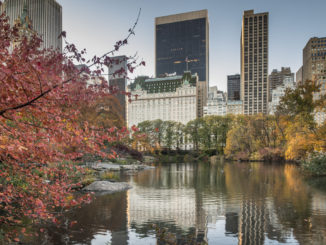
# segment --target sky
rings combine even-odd
[[[255,13],[262,12],[269,12],[269,72],[282,67],[290,67],[292,72],[296,72],[302,64],[302,50],[311,37],[326,37],[326,20],[325,16],[326,6],[326,0],[187,0],[61,0],[56,0],[62,5],[63,13],[63,30],[67,32],[68,41],[75,43],[80,48],[86,48],[89,55],[100,55],[112,49],[115,42],[124,38],[136,20],[139,9],[141,9],[140,19],[135,31],[135,36],[131,37],[127,46],[123,47],[117,55],[124,55],[131,56],[137,54],[139,61],[143,60],[147,63],[145,67],[138,68],[131,77],[142,75],[154,76],[155,69],[154,50],[154,25],[156,17],[204,9],[208,9],[210,44],[209,50],[210,54],[209,59],[210,65],[209,78],[210,86],[217,86],[221,90],[226,91],[227,85],[227,75],[235,74],[240,72],[240,39],[242,15],[244,10],[254,9]]]

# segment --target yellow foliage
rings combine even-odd
[[[288,139],[287,150],[286,148],[285,156],[287,160],[296,160],[304,158],[307,154],[308,153],[313,151],[314,149],[314,142],[313,135],[311,134],[306,135],[308,134],[297,133],[295,136]]]

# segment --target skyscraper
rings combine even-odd
[[[240,75],[238,74],[234,75],[231,75],[227,76],[227,92],[228,100],[240,100]]]
[[[320,86],[320,92],[314,94],[314,100],[320,99],[324,96],[326,96],[326,37],[319,38],[317,37],[312,37],[307,43],[303,50],[303,67],[302,69],[303,83],[309,80],[313,80],[316,84]],[[326,111],[324,110],[322,111],[315,111],[315,119],[317,123],[322,124],[326,119]]]
[[[199,77],[198,88],[199,91],[198,98],[199,105],[198,112],[199,117],[203,115],[203,107],[206,103],[207,94],[209,83],[209,31],[208,14],[207,10],[197,11],[160,17],[155,18],[155,61],[156,77],[160,77],[166,73],[176,73],[176,75],[182,75],[186,71],[191,71],[191,73],[197,73]]]
[[[50,48],[59,49],[60,53],[62,50],[62,39],[58,38],[62,31],[62,9],[61,5],[54,0],[5,0],[1,7],[1,12],[5,11],[8,16],[10,20],[10,24],[13,25],[17,19],[21,16],[24,8],[27,9],[27,13],[31,22],[33,31],[34,30],[42,37],[43,41],[42,47],[46,48]]]
[[[240,97],[243,102],[243,113],[248,114],[267,113],[268,99],[268,24],[268,12],[255,14],[253,10],[247,10],[249,11],[244,11],[242,23],[241,40],[241,95]]]
[[[303,83],[307,80],[314,80],[316,81],[321,80],[325,80],[326,78],[326,37],[321,38],[313,37],[314,38],[310,38],[310,39],[306,45],[303,50]]]

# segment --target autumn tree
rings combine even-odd
[[[58,216],[64,211],[91,199],[89,195],[74,197],[71,193],[80,186],[78,175],[84,171],[71,162],[88,153],[95,154],[105,157],[115,157],[115,153],[106,153],[102,151],[105,142],[114,141],[129,134],[126,129],[106,128],[113,124],[106,125],[90,121],[80,115],[80,109],[87,104],[89,108],[95,107],[98,101],[111,98],[113,89],[109,87],[105,79],[100,79],[100,83],[88,84],[87,79],[91,76],[100,77],[105,67],[113,61],[110,57],[128,42],[129,37],[134,34],[134,27],[130,29],[127,37],[115,44],[113,50],[99,57],[95,56],[88,61],[85,56],[87,50],[78,50],[75,45],[67,42],[63,32],[62,36],[65,40],[66,47],[62,53],[49,49],[40,49],[42,40],[35,34],[28,37],[21,37],[17,27],[10,27],[7,16],[3,13],[0,17],[0,173],[0,228],[5,234],[7,241],[19,240],[17,235],[25,232],[23,220],[28,220],[35,224],[46,222],[60,223]],[[130,61],[127,68],[131,71],[143,62]],[[81,70],[76,68],[75,64],[85,64],[85,68]],[[20,42],[13,47],[12,43],[19,38]],[[71,146],[75,147],[73,151],[67,151]]]
[[[286,144],[286,159],[297,160],[306,158],[308,154],[314,151],[324,151],[326,144],[325,135],[323,129],[325,125],[317,125],[314,119],[315,114],[317,111],[321,111],[325,112],[325,95],[320,95],[320,84],[309,80],[292,90],[287,90],[285,94],[281,99],[280,104],[277,109],[277,116],[283,117],[283,120],[287,120],[287,126],[284,132],[287,143]]]

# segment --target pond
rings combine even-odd
[[[225,163],[217,162],[192,164],[188,163],[159,165],[154,169],[144,171],[132,176],[124,176],[124,180],[129,182],[133,188],[125,192],[108,195],[99,196],[90,204],[67,215],[70,220],[77,220],[77,224],[67,230],[52,228],[46,229],[46,244],[156,244],[192,244],[326,244],[326,178],[321,178],[305,180],[295,165],[289,165],[254,163]]]

